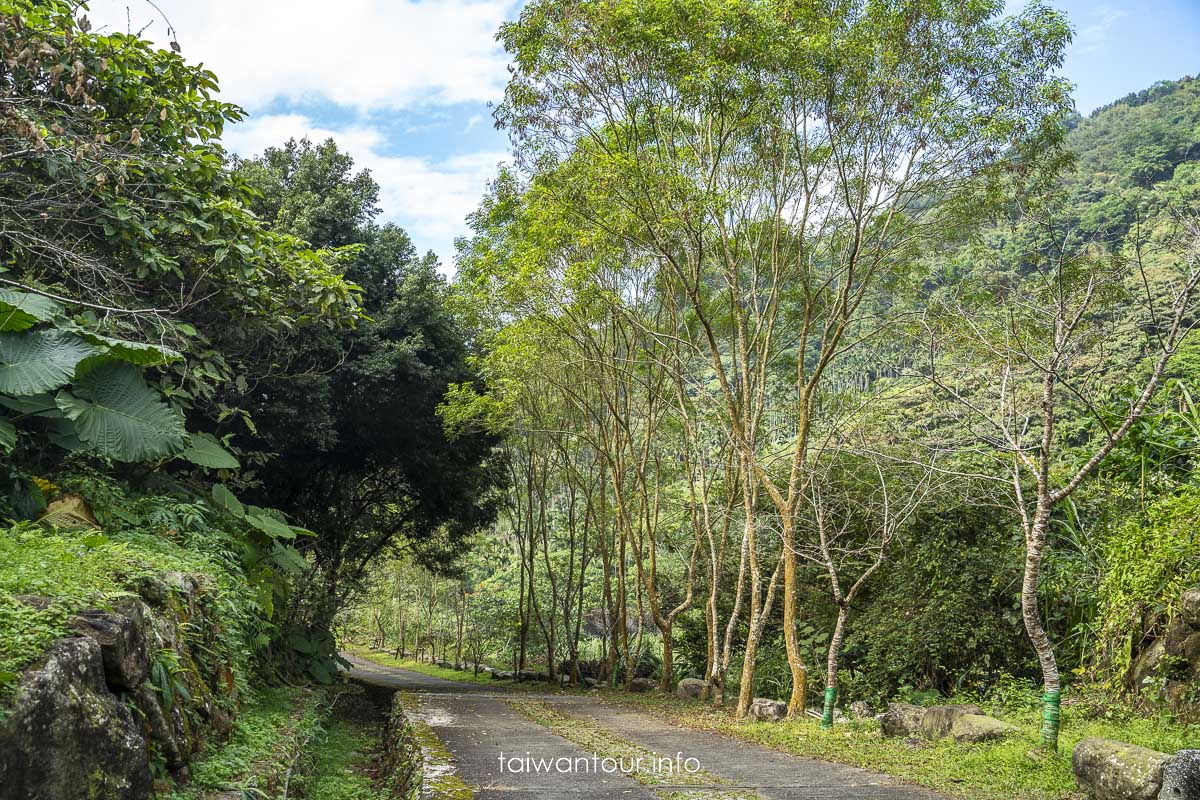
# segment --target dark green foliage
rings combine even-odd
[[[351,246],[356,252],[345,273],[363,288],[365,319],[350,331],[311,325],[300,328],[285,358],[294,366],[288,375],[261,381],[229,403],[250,407],[259,437],[271,455],[259,471],[256,495],[263,503],[284,509],[318,536],[299,545],[312,554],[317,568],[289,640],[301,643],[308,656],[332,651],[332,640],[321,634],[340,602],[357,587],[370,560],[401,546],[431,564],[446,565],[461,552],[467,536],[493,518],[493,439],[469,433],[450,440],[436,411],[450,383],[473,383],[463,333],[447,309],[447,288],[432,253],[419,258],[408,236],[394,225],[376,225],[378,186],[330,141],[317,145],[294,141],[238,166],[241,175],[258,191],[253,209],[276,229],[307,238],[318,246]]]
[[[46,440],[69,450],[86,449],[123,461],[155,460],[182,452],[188,445],[178,410],[190,414],[195,427],[206,427],[238,414],[215,399],[222,382],[245,379],[269,360],[273,340],[298,325],[315,320],[354,320],[354,287],[340,276],[340,253],[312,250],[303,240],[268,230],[248,209],[249,187],[228,169],[218,140],[227,122],[241,120],[241,109],[216,100],[216,76],[167,49],[159,49],[135,35],[93,33],[74,3],[13,0],[0,4],[0,150],[5,166],[0,178],[0,274],[0,397],[24,399],[56,391],[58,408],[12,408],[0,418],[0,449],[25,448],[18,456],[48,466],[62,454],[44,447]],[[203,467],[230,469],[215,440],[206,440]],[[144,387],[140,370],[147,370],[154,393]],[[136,366],[105,367],[97,359]]]
[[[1026,675],[1036,666],[1025,641],[1015,586],[1019,585],[1021,549],[1006,514],[993,508],[949,509],[920,518],[898,550],[895,562],[881,576],[864,602],[847,642],[846,663],[854,679],[845,693],[879,700],[913,691],[930,691],[946,695],[983,689],[1004,673]]]

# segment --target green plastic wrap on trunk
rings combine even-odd
[[[820,725],[822,729],[828,729],[832,728],[834,719],[834,711],[837,694],[837,687],[827,687],[825,693],[823,711]]]
[[[1056,689],[1047,691],[1043,694],[1043,722],[1041,730],[1041,741],[1043,746],[1053,751],[1057,750],[1060,721],[1060,704],[1061,690]]]

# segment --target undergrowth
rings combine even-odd
[[[324,707],[325,695],[322,691],[286,686],[262,690],[237,718],[230,739],[222,745],[214,748],[192,763],[190,782],[161,795],[161,800],[200,800],[215,792],[236,792],[248,800],[275,796],[282,789],[307,751],[309,742],[320,733],[326,711]]]
[[[216,605],[228,635],[240,639],[248,614],[238,599],[243,586],[236,574],[210,556],[155,533],[140,531],[117,531],[113,532],[50,530],[38,524],[25,522],[0,531],[0,702],[8,697],[21,671],[39,657],[57,639],[68,633],[68,620],[81,609],[91,607],[107,608],[115,598],[133,593],[141,580],[170,571],[205,576],[205,590]],[[15,598],[24,594],[47,599],[26,603]],[[228,648],[234,655],[246,649],[240,645]]]

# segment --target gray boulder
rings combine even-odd
[[[494,670],[491,674],[492,679],[501,680],[512,680],[514,676],[511,671],[498,670]]]
[[[763,722],[776,722],[782,720],[787,714],[787,704],[781,701],[764,698],[755,698],[749,709],[749,715],[752,720]]]
[[[1200,630],[1200,585],[1185,591],[1182,596],[1181,603],[1181,614],[1183,621],[1187,623],[1191,628]]]
[[[692,678],[685,678],[680,680],[676,687],[675,692],[676,697],[680,699],[698,699],[702,697],[704,691],[707,687],[706,682],[700,679]]]
[[[1075,748],[1072,755],[1072,765],[1077,784],[1091,800],[1157,800],[1163,779],[1164,767],[1171,756],[1118,741],[1096,738],[1089,738],[1081,741]]]
[[[1001,740],[1018,733],[1020,729],[1016,726],[986,715],[972,714],[960,714],[954,722],[948,734],[956,741],[962,743],[977,743]]]
[[[926,711],[925,708],[911,704],[899,702],[892,702],[880,719],[881,731],[885,737],[910,737],[920,733],[922,720]]]
[[[1163,769],[1162,784],[1158,800],[1195,800],[1200,797],[1200,750],[1194,749],[1180,751],[1166,763]]]
[[[45,596],[28,594],[14,595],[13,598],[15,601],[39,610],[45,610],[51,607],[57,601],[53,598]]]
[[[941,739],[949,735],[955,722],[963,715],[983,715],[982,709],[978,706],[971,704],[952,704],[929,707],[925,710],[920,723],[920,734],[931,740]]]
[[[1193,628],[1181,619],[1177,619],[1169,626],[1163,638],[1167,656],[1180,657],[1186,642],[1195,632]]]
[[[596,679],[589,676],[584,676],[582,680],[584,684],[587,688],[592,689],[596,688],[600,684]]]
[[[1200,664],[1200,631],[1196,631],[1191,634],[1180,644],[1179,649],[1178,656],[1190,665],[1195,665]]]
[[[134,689],[147,677],[149,666],[144,620],[140,619],[136,621],[123,614],[101,610],[89,609],[80,612],[73,620],[73,627],[76,632],[95,641],[100,648],[106,680],[110,686],[126,689]]]
[[[642,677],[635,677],[630,684],[631,691],[641,693],[654,691],[657,687],[657,683],[651,679]]]
[[[1164,660],[1166,656],[1166,648],[1164,639],[1157,639],[1136,658],[1129,671],[1128,684],[1133,691],[1140,691],[1147,679],[1159,675],[1162,670]]]
[[[43,667],[26,672],[8,714],[0,722],[0,800],[140,800],[149,796],[151,781],[147,756],[147,744],[130,711],[106,687],[100,646],[92,638],[82,637],[58,641],[52,648]]]
[[[194,602],[198,587],[196,580],[181,572],[165,572],[152,575],[141,576],[136,582],[138,593],[153,606],[164,607],[175,597],[184,601],[187,605],[189,614],[194,611]]]
[[[133,695],[133,703],[140,715],[143,728],[146,732],[169,769],[174,773],[186,765],[193,750],[193,743],[189,741],[188,734],[177,708],[172,713],[164,709],[158,692],[148,683],[143,683]]]
[[[852,702],[849,706],[850,716],[855,719],[868,719],[873,717],[873,712],[869,704],[861,700]]]

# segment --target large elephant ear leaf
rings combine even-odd
[[[173,362],[183,358],[179,352],[164,345],[120,339],[80,329],[75,332],[85,340],[101,349],[108,356],[140,366],[157,366]]]
[[[245,516],[245,509],[243,505],[233,493],[228,488],[221,484],[214,484],[211,491],[213,499],[218,508],[227,512],[235,517],[242,518]]]
[[[59,388],[70,381],[79,363],[96,352],[94,347],[76,336],[55,330],[0,333],[0,393],[20,396],[33,395]]]
[[[58,409],[53,392],[46,392],[35,395],[19,396],[10,396],[0,395],[0,405],[16,413],[20,416],[35,416],[61,420],[62,414]]]
[[[240,463],[234,456],[225,449],[215,437],[205,433],[198,433],[191,436],[187,448],[181,453],[181,457],[199,466],[214,469],[240,469]]]
[[[80,440],[75,424],[69,420],[61,417],[57,419],[52,419],[47,425],[47,434],[50,441],[54,444],[70,452],[84,451],[94,449]]]
[[[160,395],[145,384],[139,370],[128,363],[115,361],[99,364],[74,382],[73,392],[61,391],[56,398],[59,409],[74,423],[80,440],[103,454],[120,461],[145,461],[177,454],[184,449],[187,434],[179,417],[162,399]]]
[[[40,322],[48,321],[60,315],[63,311],[62,305],[49,298],[37,294],[7,289],[0,289],[0,331],[23,331]]]

